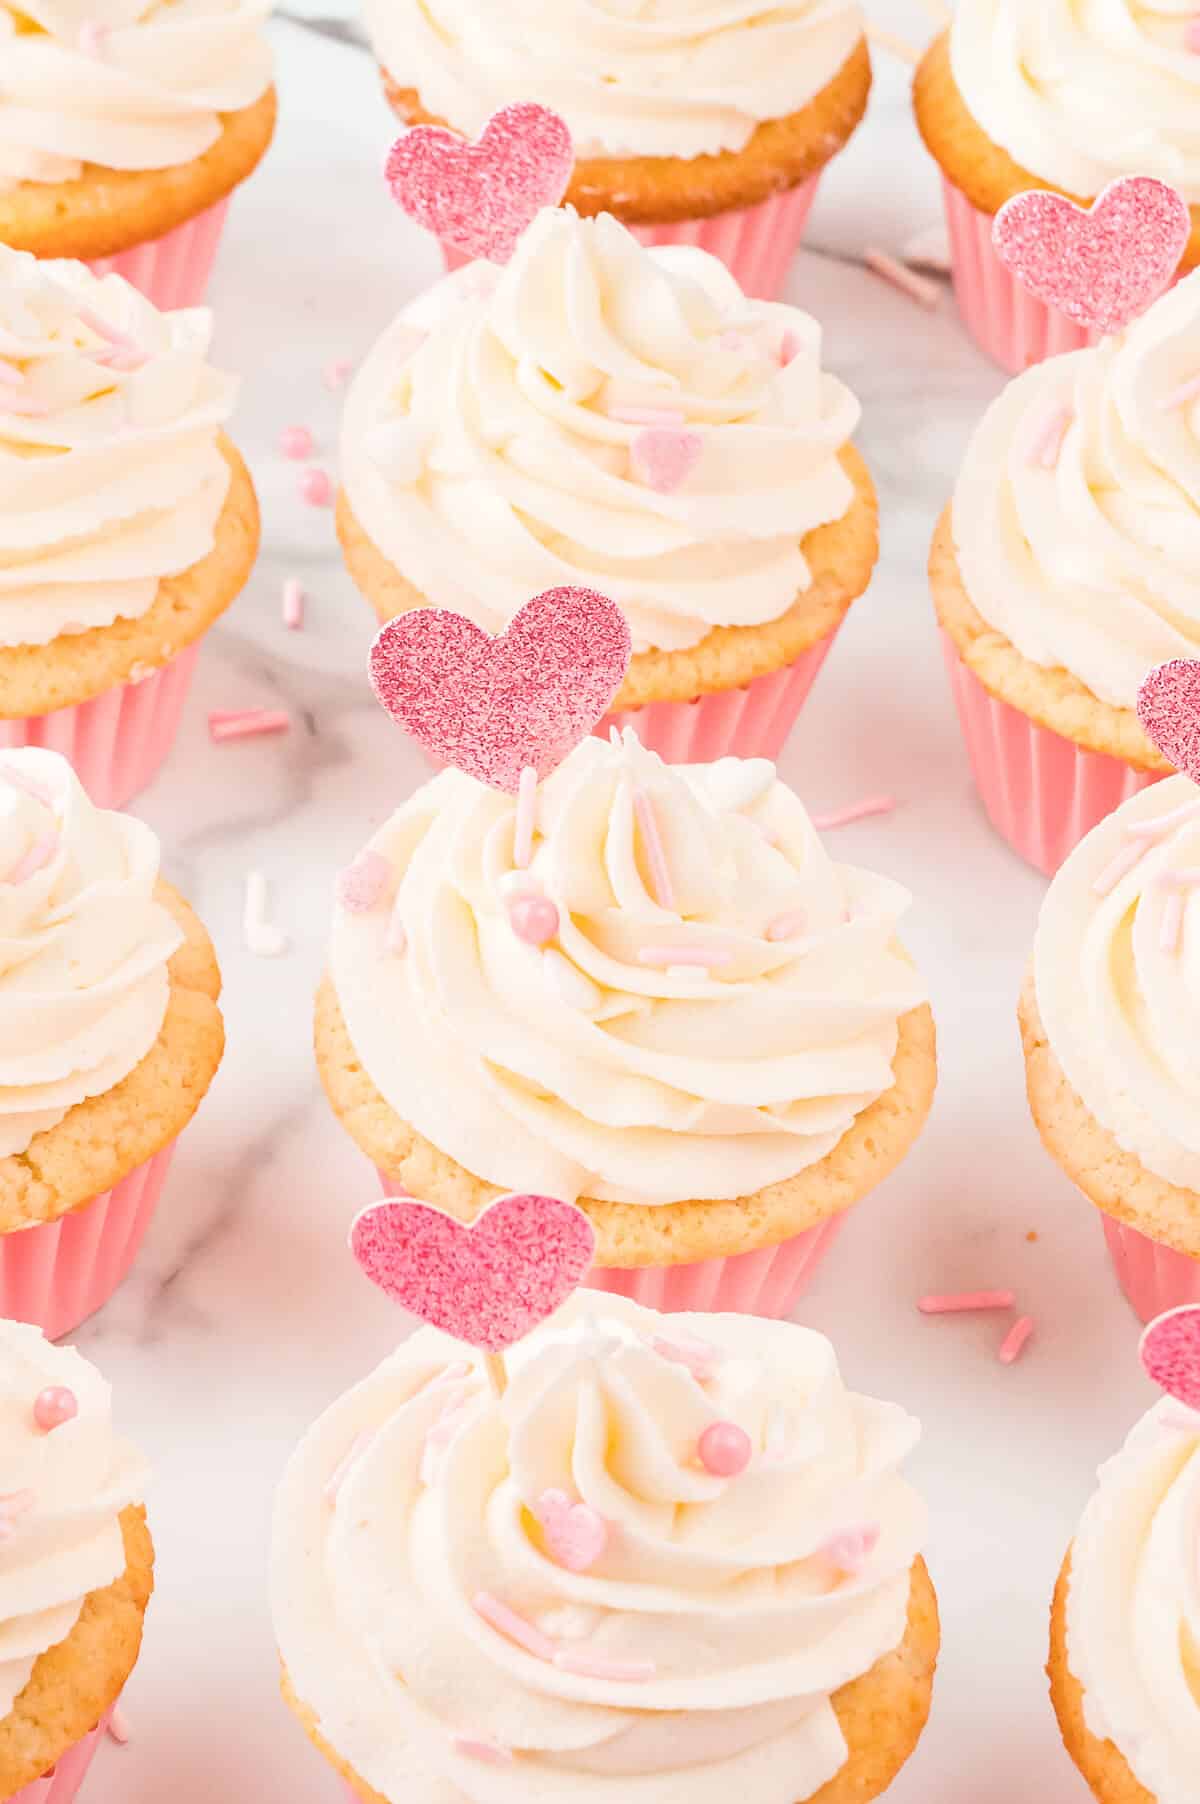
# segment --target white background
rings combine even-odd
[[[424,774],[418,758],[372,704],[362,675],[372,621],[338,562],[330,514],[304,508],[275,443],[287,423],[312,424],[331,470],[337,402],[320,384],[327,360],[360,355],[406,297],[435,275],[436,252],[390,203],[378,173],[392,133],[368,56],[350,45],[277,20],[282,126],[273,155],[236,202],[214,292],[221,359],[246,377],[236,436],[251,457],[265,512],[265,554],[248,592],[210,642],[170,772],[139,805],[165,839],[165,866],[214,932],[225,973],[229,1052],[215,1090],[184,1140],[150,1243],[126,1289],[78,1339],[114,1382],[120,1426],[148,1449],[157,1472],[149,1503],[160,1568],[143,1657],[126,1695],[132,1745],[101,1750],[89,1804],[333,1803],[338,1786],[280,1703],[265,1589],[271,1489],[291,1447],[317,1412],[387,1353],[403,1326],[343,1252],[349,1213],[375,1195],[370,1171],[327,1113],[313,1070],[309,1024],[335,874]],[[948,293],[930,316],[860,266],[868,244],[896,249],[938,217],[936,179],[912,126],[903,67],[881,53],[877,96],[867,123],[829,174],[790,292],[826,324],[826,359],[864,402],[860,442],[881,491],[885,553],[871,592],[858,603],[782,761],[783,772],[820,811],[886,789],[903,802],[894,816],[841,831],[835,853],[906,881],[916,897],[906,934],[929,979],[941,1037],[941,1086],[931,1125],[899,1174],[857,1211],[801,1313],[835,1338],[853,1385],[906,1403],[926,1424],[916,1475],[933,1504],[930,1559],[944,1609],[944,1657],[933,1719],[918,1755],[890,1795],[895,1804],[1053,1804],[1087,1797],[1058,1741],[1042,1677],[1051,1586],[1095,1472],[1152,1396],[1136,1365],[1137,1325],[1116,1292],[1095,1215],[1042,1153],[1025,1107],[1014,1007],[1044,885],[993,837],[974,798],[944,678],[925,578],[926,548],[973,424],[1000,381],[963,337]],[[1020,1366],[998,1365],[1001,1320],[921,1320],[919,1294],[978,1286],[1015,1286],[1038,1331]],[[239,910],[249,869],[266,872],[291,955],[268,964],[243,949]],[[285,705],[295,722],[288,738],[212,748],[203,725],[208,708]],[[919,42],[930,28],[918,0],[875,0],[875,16]],[[285,633],[278,600],[287,575],[300,576],[311,596],[307,631]]]

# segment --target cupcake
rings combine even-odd
[[[97,810],[63,758],[43,750],[0,754],[0,1314],[36,1324],[53,1338],[68,1332],[109,1298],[130,1268],[163,1187],[175,1141],[200,1106],[224,1052],[219,973],[210,940],[185,901],[159,877],[159,846],[150,828],[131,818]]]
[[[99,274],[117,273],[138,287],[160,308],[192,307],[204,297],[232,191],[253,172],[271,142],[276,111],[265,25],[270,0],[189,0],[186,6],[157,5],[145,0],[89,0],[86,8],[52,0],[0,0],[0,242],[43,258],[87,260]]]
[[[46,262],[0,247],[0,750],[39,745],[64,753],[99,805],[121,807],[150,782],[165,758],[177,731],[202,636],[242,591],[258,551],[258,508],[249,473],[223,430],[235,400],[236,382],[206,363],[212,319],[203,311],[162,314],[119,277],[95,278],[79,263]]]
[[[1196,1793],[1198,1686],[1195,1639],[1200,1600],[1195,1553],[1195,1526],[1200,1507],[1200,1416],[1166,1399],[1141,1420],[1121,1452],[1105,1466],[1061,1574],[1054,1602],[1049,1669],[1052,1697],[1066,1748],[1101,1804],[1190,1804]]]
[[[532,851],[522,869],[515,846],[519,801],[451,769],[426,785],[384,826],[339,884],[329,964],[316,1004],[316,1057],[332,1109],[394,1194],[411,1193],[466,1221],[502,1191],[533,1191],[581,1203],[597,1234],[597,1265],[589,1282],[658,1307],[788,1314],[848,1208],[884,1179],[914,1143],[932,1102],[936,1060],[927,992],[896,937],[910,898],[897,884],[831,862],[802,806],[766,760],[668,766],[627,733],[584,740],[538,789]]]
[[[1050,887],[1040,916],[1033,962],[1019,1006],[1030,1106],[1046,1148],[1085,1196],[1099,1208],[1122,1287],[1143,1320],[1200,1297],[1200,1123],[1195,1104],[1200,1023],[1200,984],[1194,964],[1200,932],[1200,788],[1186,776],[1176,776],[1133,798],[1092,832],[1067,861]]]
[[[749,301],[719,261],[694,248],[646,250],[613,218],[584,219],[570,208],[541,211],[504,270],[480,261],[439,284],[404,311],[362,365],[348,398],[343,434],[339,531],[350,571],[382,621],[423,605],[453,608],[499,633],[532,592],[561,585],[592,585],[614,597],[629,618],[635,656],[603,730],[633,723],[644,743],[676,761],[777,754],[853,600],[867,588],[878,553],[877,506],[869,473],[850,441],[861,412],[851,392],[821,369],[821,329],[812,317],[792,307]]]
[[[854,0],[789,0],[765,10],[757,0],[736,0],[715,10],[706,0],[676,0],[653,9],[632,9],[621,0],[562,0],[551,9],[531,0],[367,0],[366,19],[394,109],[408,124],[437,122],[475,140],[500,107],[528,99],[561,114],[576,145],[576,168],[567,197],[582,215],[613,214],[647,243],[696,245],[723,259],[748,294],[771,300],[779,293],[802,235],[823,168],[848,140],[864,114],[872,81],[862,7]]]
[[[154,1552],[141,1501],[148,1473],[141,1455],[113,1434],[111,1388],[74,1348],[50,1346],[35,1327],[0,1320],[0,1386],[4,1418],[4,1495],[0,1500],[0,1534],[5,1548],[0,1593],[4,1634],[0,1657],[0,1798],[11,1804],[72,1804],[140,1651],[145,1612],[153,1589]]]
[[[761,1804],[864,1804],[884,1791],[916,1746],[927,1716],[939,1643],[936,1599],[922,1556],[927,1510],[901,1471],[921,1431],[901,1409],[848,1392],[825,1337],[789,1324],[705,1314],[672,1321],[621,1299],[578,1295],[508,1356],[508,1390],[497,1400],[457,1341],[423,1328],[317,1422],[292,1458],[277,1496],[272,1553],[273,1606],[286,1698],[313,1741],[346,1781],[349,1799],[375,1804],[570,1804],[578,1798]],[[697,1446],[712,1432],[734,1431],[750,1461],[721,1476]]]
[[[1009,384],[974,434],[954,495],[934,538],[930,574],[950,675],[975,776],[993,824],[1023,857],[1051,875],[1078,840],[1118,804],[1171,770],[1141,727],[1136,710],[1138,687],[1150,668],[1200,647],[1200,274],[1181,282],[1124,331],[1092,348],[1050,359]]]
[[[942,173],[956,291],[966,325],[984,350],[1011,373],[1089,342],[1086,330],[1027,293],[998,258],[992,243],[993,218],[1006,202],[1028,189],[1050,188],[1082,204],[1093,202],[1114,179],[1137,174],[1158,177],[1180,191],[1191,208],[1194,228],[1183,268],[1200,265],[1200,48],[1191,7],[1047,7],[1046,0],[958,0],[951,26],[932,45],[916,74],[914,94],[918,127]]]

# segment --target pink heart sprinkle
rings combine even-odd
[[[543,208],[557,206],[568,188],[574,168],[574,152],[568,127],[554,111],[533,103],[520,103],[500,109],[487,123],[478,141],[471,145],[441,126],[418,126],[408,131],[395,145],[387,163],[386,178],[395,199],[410,216],[467,257],[507,262],[523,232]]]
[[[621,610],[609,599],[585,588],[559,588],[527,602],[500,636],[493,638],[460,614],[434,609],[418,610],[388,622],[375,641],[370,658],[370,676],[377,695],[390,716],[441,763],[449,763],[487,785],[515,795],[526,766],[543,779],[584,739],[607,711],[624,677],[631,653],[630,631]]]
[[[841,1572],[853,1577],[860,1576],[879,1541],[881,1532],[878,1526],[872,1525],[867,1527],[843,1532],[831,1538],[820,1551],[823,1557]]]
[[[1171,661],[1151,671],[1140,687],[1137,705],[1138,716],[1149,738],[1166,759],[1195,782],[1200,782],[1200,660],[1181,659]]]
[[[637,434],[631,443],[631,460],[635,474],[644,485],[659,493],[674,493],[680,488],[694,469],[702,454],[703,440],[697,432],[657,427],[651,427]]]
[[[394,875],[393,867],[381,854],[366,848],[338,877],[336,888],[338,901],[349,913],[358,914],[370,913],[383,899],[387,893]]]
[[[547,1549],[557,1564],[574,1573],[584,1573],[591,1569],[603,1555],[608,1545],[609,1531],[605,1518],[583,1502],[572,1504],[566,1492],[559,1490],[546,1490],[534,1505],[534,1512],[545,1533]]]
[[[1162,1314],[1146,1328],[1141,1341],[1140,1355],[1144,1369],[1155,1384],[1176,1401],[1193,1410],[1200,1410],[1200,1305],[1188,1305]]]
[[[1057,194],[1035,189],[1015,196],[998,211],[992,233],[997,253],[1019,282],[1037,297],[1081,325],[1108,333],[1118,331],[1138,316],[1165,290],[1175,275],[1191,234],[1190,208],[1175,190],[1152,177],[1127,177],[1111,183],[1088,211]]]
[[[537,1194],[512,1194],[491,1203],[470,1227],[416,1200],[392,1200],[369,1207],[358,1215],[351,1228],[350,1247],[367,1276],[390,1297],[422,1320],[471,1345],[496,1353],[513,1345],[561,1306],[585,1277],[595,1254],[595,1235],[588,1217],[573,1204]]]

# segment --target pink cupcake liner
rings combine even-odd
[[[634,727],[642,743],[670,763],[709,762],[725,755],[777,759],[838,633],[836,628],[792,664],[756,679],[742,688],[716,692],[690,701],[653,703],[608,714],[593,731],[606,739],[611,728]]]
[[[114,256],[91,261],[89,266],[98,277],[116,273],[142,292],[161,311],[198,306],[205,298],[229,205],[229,197],[157,239],[146,241]]]
[[[10,1795],[5,1804],[72,1804],[106,1733],[112,1713],[110,1708],[95,1730],[68,1749],[51,1772]]]
[[[94,802],[102,808],[120,809],[151,783],[165,760],[176,737],[200,648],[197,641],[165,666],[139,682],[119,686],[87,702],[42,716],[0,720],[0,751],[37,747],[58,752],[67,758]]]
[[[991,695],[962,659],[951,636],[943,630],[943,650],[975,781],[992,825],[1025,860],[1052,877],[1079,841],[1123,802],[1162,778],[1156,773],[1137,769],[1118,759],[1087,750],[1035,722],[1015,708]]]
[[[820,172],[806,181],[750,208],[730,210],[702,219],[666,224],[629,227],[632,233],[644,246],[690,245],[712,254],[725,264],[749,298],[777,300],[798,249],[822,179]],[[457,270],[472,260],[444,242],[441,247],[447,271]]]
[[[630,1268],[593,1268],[586,1279],[586,1287],[618,1295],[664,1312],[745,1313],[778,1319],[788,1315],[807,1288],[823,1258],[835,1240],[845,1217],[838,1215],[779,1244],[738,1255],[677,1265]],[[412,1195],[384,1169],[375,1168],[385,1197],[405,1197]]]
[[[1102,1219],[1106,1239],[1119,1282],[1127,1298],[1142,1321],[1149,1322],[1166,1311],[1187,1305],[1200,1304],[1200,1261],[1158,1243],[1140,1232],[1105,1215]]]
[[[139,1250],[162,1191],[174,1149],[173,1141],[107,1192],[57,1220],[0,1236],[0,1317],[38,1325],[49,1339],[56,1339],[74,1330],[108,1301],[126,1277]]]

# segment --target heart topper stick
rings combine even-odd
[[[1077,323],[1106,334],[1122,330],[1164,292],[1174,278],[1191,236],[1191,212],[1181,195],[1158,179],[1137,176],[1118,179],[1105,189],[1089,210],[1057,194],[1037,189],[1014,196],[996,215],[992,238],[999,257],[1024,288]]]
[[[1162,1314],[1145,1329],[1140,1346],[1140,1357],[1148,1376],[1169,1396],[1189,1410],[1200,1412],[1200,1305],[1188,1305]]]
[[[470,1227],[417,1199],[393,1199],[364,1208],[351,1225],[350,1248],[365,1273],[386,1294],[422,1320],[482,1351],[487,1373],[496,1395],[502,1395],[507,1381],[501,1354],[553,1314],[583,1281],[595,1257],[595,1234],[587,1215],[574,1204],[538,1194],[508,1194],[491,1203]]]
[[[1200,783],[1200,660],[1177,659],[1155,668],[1144,679],[1138,694],[1137,710],[1140,721],[1150,740],[1166,759],[1194,782]]]
[[[542,208],[558,206],[567,190],[574,170],[574,150],[566,123],[550,109],[532,102],[505,106],[491,117],[477,142],[469,144],[444,126],[419,125],[408,130],[392,148],[385,175],[395,200],[414,219],[464,256],[507,263],[521,236]]]

